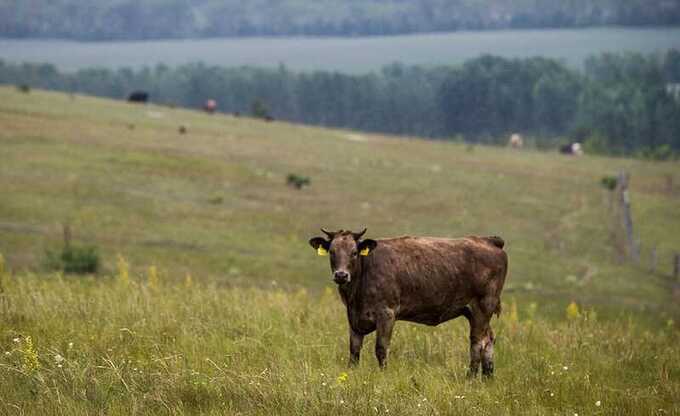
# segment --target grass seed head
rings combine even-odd
[[[22,368],[25,372],[29,373],[33,373],[40,368],[39,358],[38,353],[33,344],[32,339],[29,335],[24,339],[23,348],[20,350],[23,354],[23,361]]]
[[[159,278],[157,266],[153,265],[148,268],[147,276],[148,278],[148,284],[151,289],[157,289],[159,285]]]
[[[119,254],[117,260],[117,279],[120,284],[124,286],[129,286],[129,265],[123,256]]]

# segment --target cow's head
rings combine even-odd
[[[330,263],[333,280],[338,284],[343,284],[348,283],[361,272],[361,261],[360,256],[368,256],[378,244],[375,240],[367,239],[361,240],[361,238],[366,231],[365,229],[359,233],[341,230],[335,232],[331,232],[321,229],[321,231],[328,237],[315,237],[309,240],[309,244],[316,250],[319,255],[326,255],[330,254]]]

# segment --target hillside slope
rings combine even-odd
[[[648,309],[665,315],[668,311],[671,251],[680,249],[680,199],[677,195],[680,164],[594,157],[570,158],[558,154],[396,138],[215,115],[156,106],[142,106],[81,96],[33,91],[27,95],[3,86],[0,95],[0,251],[14,270],[39,269],[46,249],[60,247],[63,223],[70,223],[76,241],[98,245],[103,256],[105,269],[113,270],[117,253],[128,259],[136,272],[157,263],[163,279],[180,280],[190,271],[195,279],[211,279],[224,284],[321,288],[330,285],[327,259],[317,258],[306,242],[320,227],[358,229],[367,226],[369,238],[402,235],[462,236],[468,234],[495,234],[505,238],[511,263],[506,296],[540,302],[560,313],[571,299],[607,311]],[[632,173],[631,193],[636,231],[642,241],[644,265],[649,264],[649,248],[656,245],[659,261],[657,274],[618,262],[611,235],[615,225],[606,192],[598,183],[604,175],[616,174],[623,167]],[[289,172],[311,177],[311,186],[299,191],[285,185]],[[669,174],[677,184],[675,196],[664,191]],[[180,124],[187,128],[187,134],[178,133]]]

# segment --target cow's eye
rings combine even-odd
[[[351,257],[356,257],[358,253],[357,254],[357,250],[352,250],[351,255],[353,256]]]

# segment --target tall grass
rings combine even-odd
[[[1,298],[0,331],[0,414],[49,415],[70,414],[142,415],[149,414],[348,414],[374,415],[505,414],[677,414],[680,383],[679,337],[671,322],[653,329],[639,323],[633,316],[615,321],[600,321],[594,309],[567,314],[567,299],[555,300],[566,308],[562,319],[545,320],[539,304],[514,304],[493,324],[498,335],[496,378],[489,382],[466,379],[467,353],[467,323],[462,319],[434,328],[398,322],[388,369],[379,371],[372,352],[374,341],[370,336],[358,369],[347,369],[347,333],[344,310],[334,290],[318,292],[228,288],[212,283],[169,283],[138,278],[121,285],[119,278],[76,279],[53,275],[22,275],[10,277]]]

